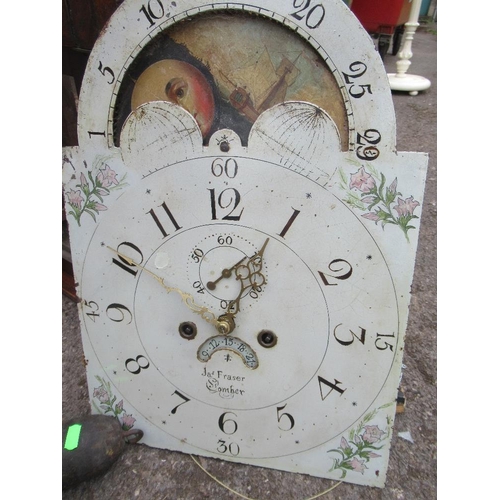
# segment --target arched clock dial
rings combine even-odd
[[[369,38],[341,1],[292,1],[210,4],[200,0],[174,2],[129,0],[117,10],[90,55],[79,106],[79,147],[64,149],[64,180],[74,268],[81,300],[79,308],[90,395],[95,404],[103,387],[113,394],[114,413],[144,432],[143,442],[150,446],[380,487],[384,485],[401,363],[426,165],[426,155],[395,152],[395,126],[390,92],[382,65]]]

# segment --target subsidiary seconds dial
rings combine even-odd
[[[238,296],[240,289],[240,282],[238,278],[246,277],[242,273],[248,261],[258,252],[258,245],[263,236],[247,233],[254,238],[243,237],[239,234],[226,231],[220,231],[210,235],[200,241],[190,253],[187,266],[189,279],[200,300],[211,305],[216,305],[222,309],[226,310],[232,300]],[[248,286],[242,295],[241,307],[252,307],[253,302],[259,299],[265,288],[266,260],[263,259],[262,279],[253,286]]]

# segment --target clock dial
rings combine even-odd
[[[79,102],[79,147],[63,150],[67,218],[70,225],[73,266],[81,299],[80,316],[92,410],[115,415],[125,428],[142,429],[146,445],[380,487],[384,485],[401,363],[427,158],[419,153],[396,153],[394,112],[385,70],[367,34],[341,1],[264,1],[212,4],[201,1],[125,0],[110,21],[89,58]]]
[[[221,415],[231,416],[232,436],[242,458],[264,458],[291,454],[323,444],[345,430],[365,412],[381,390],[392,366],[399,336],[397,305],[392,277],[373,238],[344,204],[324,188],[294,172],[274,164],[249,158],[229,157],[226,162],[237,165],[237,175],[230,179],[215,176],[213,166],[221,157],[201,157],[173,166],[144,178],[139,188],[121,197],[96,230],[87,252],[81,288],[84,299],[97,303],[108,314],[99,321],[85,321],[89,339],[109,379],[147,425],[153,425],[180,441],[188,428],[192,430],[186,443],[216,454],[218,440],[204,430],[205,424],[222,437],[230,424],[218,425]],[[161,277],[166,285],[190,294],[196,303],[205,306],[217,316],[230,312],[230,303],[241,294],[238,312],[234,316],[235,328],[230,335],[219,335],[215,328],[183,304],[179,294],[165,290],[145,269]],[[255,288],[251,286],[249,278],[257,275],[248,264],[264,246]],[[276,417],[279,408],[286,408],[288,427],[283,429]],[[197,332],[193,339],[180,334],[184,324],[193,325]],[[109,246],[139,263],[141,268],[119,259]],[[260,343],[259,335],[264,331],[276,341],[273,346]],[[180,398],[187,400],[178,411],[171,413]],[[211,291],[207,285],[221,277]]]
[[[249,276],[250,270],[246,268],[246,262],[260,251],[251,239],[232,232],[223,232],[219,234],[211,228],[209,234],[197,243],[193,248],[188,260],[187,268],[189,281],[196,287],[202,301],[214,304],[221,308],[226,309],[231,301],[237,297],[241,289],[241,280]],[[248,296],[254,301],[258,300],[265,286],[265,268],[260,275],[258,282],[254,280],[254,288],[246,286],[241,299]],[[213,191],[210,191],[210,202],[212,205]]]

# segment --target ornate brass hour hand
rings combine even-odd
[[[180,295],[184,303],[189,309],[202,317],[206,321],[214,326],[220,334],[228,334],[234,327],[231,330],[231,323],[224,319],[217,318],[215,314],[206,307],[196,304],[193,297],[188,293],[184,292],[178,288],[167,286],[162,278],[132,259],[121,253],[111,247],[106,247],[120,257],[123,261],[144,271],[158,281],[167,291],[169,293],[173,291]]]
[[[269,241],[268,237],[262,247],[246,264],[237,265],[235,273],[236,275],[236,279],[240,281],[240,290],[238,296],[229,303],[227,310],[228,312],[218,318],[221,320],[230,320],[234,321],[234,317],[240,310],[240,302],[245,293],[249,288],[256,289],[266,283],[266,278],[262,273],[263,255],[266,247]]]

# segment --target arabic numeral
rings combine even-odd
[[[220,453],[224,454],[228,452],[233,456],[237,456],[239,454],[240,450],[239,445],[236,443],[232,442],[228,444],[227,445],[225,440],[219,440],[218,443],[217,451]]]
[[[311,0],[293,0],[293,8],[299,9],[292,13],[291,12],[291,16],[300,21],[305,20],[304,22],[309,29],[314,29],[318,28],[323,21],[326,13],[324,6],[321,4],[316,4],[311,7]]]
[[[365,345],[366,333],[366,329],[359,327],[360,331],[360,335],[356,335],[352,330],[347,328],[348,332],[350,335],[349,339],[344,338],[340,338],[342,332],[336,333],[342,325],[341,323],[335,327],[333,331],[333,334],[337,342],[344,346],[348,346],[354,343],[354,339],[358,340],[361,344]],[[345,334],[345,327],[344,329],[343,328]]]
[[[183,394],[176,390],[172,395],[176,395],[180,397],[183,401],[173,408],[170,413],[172,414],[176,414],[179,407],[189,402],[190,400],[190,399],[183,395]]]
[[[205,294],[205,289],[200,281],[195,281],[193,284],[193,289],[194,287],[197,291],[197,293]]]
[[[230,179],[234,179],[238,172],[238,166],[237,162],[233,158],[229,158],[224,162],[222,158],[216,158],[212,163],[211,170],[212,174],[216,177],[220,177],[224,175]]]
[[[381,136],[380,132],[375,129],[368,129],[363,134],[357,133],[357,138],[356,142],[358,146],[356,150],[356,154],[359,159],[366,161],[370,161],[374,160],[378,157],[380,153],[379,149],[374,145],[377,144],[381,141]]]
[[[381,334],[377,333],[377,337],[375,340],[375,345],[378,350],[384,350],[388,349],[393,352],[393,346],[395,339],[395,335],[394,333],[390,334]],[[383,338],[387,339],[390,341],[383,340]]]
[[[137,270],[133,268],[136,267],[135,264],[131,264],[127,259],[119,255],[119,260],[114,258],[112,259],[112,263],[131,274],[134,278],[137,274]],[[141,251],[137,246],[130,242],[121,242],[117,248],[117,252],[120,253],[120,247],[125,246],[131,249],[136,254],[135,260],[138,260],[138,264],[141,265],[144,259],[143,255]]]
[[[218,220],[218,213],[219,209],[226,210],[230,210],[228,214],[221,218],[222,220],[239,221],[243,212],[244,208],[237,214],[234,213],[240,203],[241,199],[240,193],[235,188],[229,188],[225,189],[217,196],[214,188],[209,189],[210,193],[212,220]]]
[[[142,6],[138,11],[143,13],[150,24],[149,27],[150,28],[155,25],[155,21],[161,19],[165,15],[165,11],[162,2],[159,0],[149,0],[147,4]]]
[[[279,428],[284,431],[288,431],[292,429],[295,425],[295,421],[292,415],[288,413],[279,413],[281,412],[285,409],[286,405],[285,403],[285,405],[277,408],[277,418],[278,424],[282,424],[283,425],[278,425]]]
[[[320,271],[317,271],[323,282],[326,286],[335,286],[338,284],[333,280],[346,280],[352,275],[353,269],[350,263],[343,259],[334,259],[329,263],[328,268],[331,272],[331,274],[326,274]]]
[[[135,358],[130,358],[126,360],[125,365],[126,369],[131,373],[135,375],[139,374],[143,370],[149,368],[150,364],[146,357],[142,355],[140,355]]]
[[[218,424],[221,431],[228,435],[235,434],[238,428],[238,426],[235,420],[226,416],[231,415],[235,417],[237,416],[231,412],[225,412],[219,417]]]
[[[369,84],[358,84],[352,81],[361,77],[366,73],[367,69],[367,65],[360,61],[354,61],[349,67],[350,73],[346,73],[342,72],[346,84],[350,85],[348,90],[350,95],[355,98],[359,98],[368,93],[372,94],[371,85]]]
[[[334,378],[334,383],[333,383],[326,379],[318,375],[319,389],[321,398],[323,402],[334,390],[337,394],[342,395],[346,389],[341,389],[339,385],[343,383]]]
[[[262,291],[262,287],[260,286],[256,286],[255,288],[251,288],[253,289],[249,292],[249,296],[253,299],[258,299],[259,297],[259,293],[263,292]]]
[[[364,75],[367,70],[367,65],[360,61],[354,61],[349,67],[350,73],[342,73],[347,84],[351,84],[353,79],[359,78]]]
[[[103,76],[109,76],[110,79],[106,82],[109,84],[113,84],[115,80],[115,76],[113,71],[108,67],[103,67],[103,65],[101,61],[99,63],[98,69]]]
[[[132,314],[130,310],[125,306],[117,303],[113,303],[106,307],[106,314],[109,319],[114,322],[121,322],[127,319],[126,324],[130,324],[132,321]],[[85,312],[87,316],[94,322],[100,317],[99,308],[98,304],[93,301],[84,301],[84,306],[90,310]]]
[[[169,236],[164,227],[160,221],[159,217],[152,208],[146,213],[150,215],[163,236],[164,239]],[[175,228],[176,231],[182,228],[176,221],[172,213],[164,201],[158,208],[163,208],[163,210],[168,217],[171,223]]]
[[[85,311],[85,313],[94,323],[96,320],[100,315],[99,312],[98,314],[99,308],[98,304],[94,301],[88,301],[84,300],[83,303],[85,308],[87,308],[91,310],[89,311]]]
[[[202,249],[196,248],[191,256],[192,259],[197,263],[199,263],[200,262],[204,255],[204,253]]]
[[[233,241],[231,236],[226,236],[222,235],[217,238],[217,240],[218,244],[222,246],[223,245],[232,245]]]
[[[112,303],[107,307],[106,312],[108,318],[112,321],[117,322],[121,322],[127,319],[126,324],[130,324],[133,318],[130,310],[126,306],[116,303]]]

